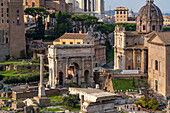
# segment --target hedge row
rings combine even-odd
[[[37,81],[39,81],[40,77],[40,75],[39,74],[35,74],[35,75],[20,76],[19,77],[17,76],[4,76],[0,75],[0,79],[4,81],[3,82],[7,84],[18,83],[27,83]]]

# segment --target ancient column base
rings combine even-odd
[[[39,104],[37,105],[44,106],[49,106],[50,104],[50,99],[46,97],[34,97],[34,100],[37,100],[35,101]]]
[[[45,97],[46,96],[45,93],[45,87],[43,85],[38,87],[40,88],[37,90],[39,90],[38,93],[39,91],[38,97]]]

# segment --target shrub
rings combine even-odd
[[[138,101],[136,101],[133,103],[137,106],[140,105],[141,107],[150,109],[157,110],[159,108],[159,104],[158,104],[157,100],[153,99],[153,98],[148,101],[148,103],[145,98],[146,97],[140,97],[142,98]]]
[[[63,99],[62,99],[64,104],[67,106],[73,107],[74,108],[78,106],[76,105],[78,105],[80,100],[78,95],[74,95],[68,94],[68,95],[63,97]]]
[[[39,74],[35,74],[37,75],[29,75],[17,77],[15,76],[6,76],[3,78],[3,82],[7,84],[14,83],[25,83],[30,82],[39,81]]]
[[[31,69],[31,66],[27,66],[27,69]]]
[[[159,104],[158,104],[157,100],[156,100],[152,98],[148,103],[148,107],[151,109],[156,110],[159,108]]]

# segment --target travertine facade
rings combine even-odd
[[[48,52],[49,52],[48,56],[49,62],[49,86],[54,88],[55,87],[58,85],[64,85],[64,86],[71,82],[74,82],[79,85],[84,86],[93,86],[94,81],[93,78],[94,59],[94,46],[91,44],[84,44],[82,45],[65,45],[55,46],[53,45],[49,46]],[[72,75],[68,74],[68,71],[72,71],[75,73]]]
[[[18,58],[20,57],[20,53],[21,51],[25,51],[25,37],[24,26],[23,7],[22,3],[23,4],[22,0],[8,0],[10,1],[4,0],[2,0],[0,1],[1,5],[1,13],[0,22],[1,20],[0,27],[0,33],[1,31],[0,40],[1,40],[0,43],[1,48],[0,53],[0,60],[5,60],[7,56],[10,56],[12,58]]]
[[[147,47],[144,46],[144,40],[141,36],[141,35],[136,32],[125,31],[125,28],[122,26],[116,26],[115,29],[115,36],[114,53],[114,69],[129,70],[141,70],[143,72],[147,72]]]
[[[170,97],[170,61],[170,32],[154,32],[153,34],[148,41],[149,45],[148,43],[148,67],[149,83],[151,88],[156,92],[160,94],[165,96],[166,97]]]

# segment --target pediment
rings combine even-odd
[[[151,36],[149,40],[147,41],[151,43],[163,44],[164,42],[160,39],[158,35],[154,34],[152,37]]]

